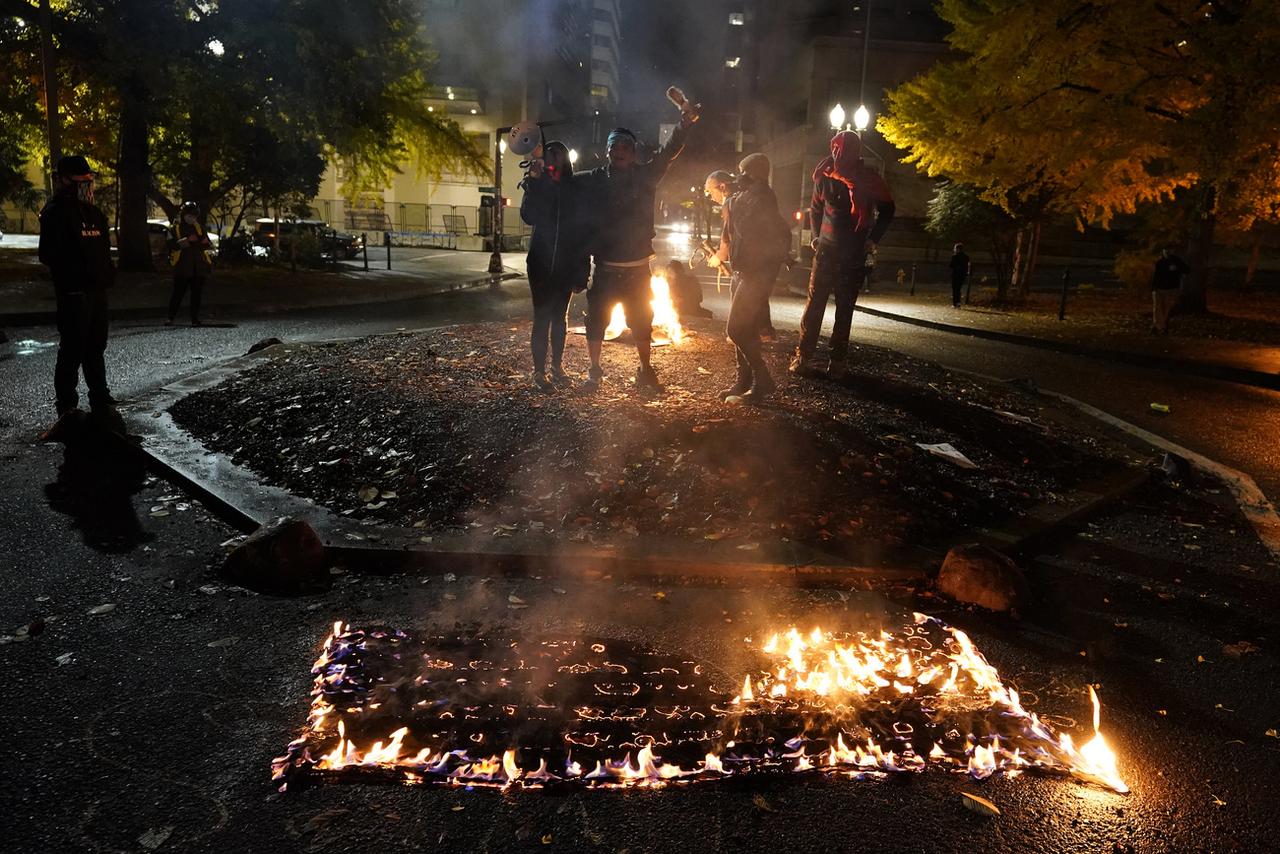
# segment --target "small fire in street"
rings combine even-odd
[[[684,336],[683,330],[671,296],[669,283],[663,275],[651,275],[650,284],[652,295],[653,322],[652,343],[657,346],[681,344]],[[628,328],[623,307],[619,304],[614,306],[605,334],[605,340],[613,340],[622,335]]]
[[[273,765],[273,778],[282,786],[306,777],[500,787],[597,786],[660,786],[766,773],[821,773],[860,779],[936,768],[982,780],[997,774],[1012,778],[1028,772],[1066,775],[1122,793],[1129,792],[1100,728],[1100,704],[1092,687],[1093,733],[1082,747],[1024,708],[1017,691],[1006,685],[964,632],[922,614],[896,631],[850,632],[784,630],[753,650],[762,665],[737,681],[702,663],[612,641],[413,637],[395,630],[362,630],[337,622],[315,663],[311,713],[304,732]]]

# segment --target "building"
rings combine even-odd
[[[571,148],[584,150],[602,135],[601,122],[616,111],[619,91],[619,0],[423,0],[426,29],[437,53],[431,74],[432,98],[427,107],[455,119],[479,150],[496,157],[499,130],[524,119],[550,123],[546,137],[564,140]],[[326,172],[319,195],[312,205],[317,214],[340,228],[403,233],[405,241],[422,232],[450,236],[449,245],[476,247],[491,229],[490,212],[481,203],[494,178],[445,173],[438,181],[417,175],[414,166],[407,163],[387,188],[348,203],[341,190],[343,164],[334,162]],[[521,158],[507,151],[502,157],[501,194],[515,203],[504,212],[504,232],[515,236],[525,231],[517,213]]]

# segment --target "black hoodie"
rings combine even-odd
[[[51,198],[40,214],[39,260],[50,268],[55,291],[59,295],[77,292],[102,290],[113,285],[115,271],[111,260],[108,227],[106,217],[95,205],[79,201],[74,188],[63,188]]]
[[[591,224],[584,197],[582,181],[567,172],[559,182],[544,173],[536,178],[528,178],[520,184],[524,190],[520,211],[522,220],[534,228],[527,257],[527,268],[531,281],[540,282],[548,280],[576,289],[584,288],[589,272],[589,243],[591,239]]]

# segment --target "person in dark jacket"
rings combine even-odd
[[[1168,335],[1168,319],[1179,298],[1183,278],[1190,270],[1189,264],[1166,248],[1162,248],[1160,257],[1155,263],[1151,284],[1153,308],[1152,327],[1152,334]]]
[[[962,243],[955,243],[953,250],[953,254],[949,262],[953,300],[953,307],[957,308],[961,306],[962,293],[966,282],[970,274],[971,263],[968,255],[964,252]]]
[[[857,295],[866,273],[867,254],[874,251],[894,215],[895,207],[891,191],[882,177],[862,162],[860,138],[853,131],[840,131],[830,141],[831,155],[820,163],[813,173],[814,185],[810,215],[815,255],[811,271],[808,296],[801,322],[801,340],[790,366],[791,373],[809,376],[816,375],[820,369],[814,358],[828,298],[834,291],[836,303],[828,376],[838,379],[844,375],[850,328]]]
[[[666,266],[666,275],[670,288],[671,298],[677,314],[681,321],[694,317],[712,318],[712,311],[701,305],[702,296],[702,288],[696,276],[685,262],[673,257]]]
[[[183,202],[177,220],[170,226],[168,240],[169,260],[173,270],[173,284],[169,306],[167,325],[173,324],[185,295],[191,290],[190,317],[192,326],[202,326],[199,316],[204,284],[212,268],[211,242],[200,221],[200,208],[193,202]]]
[[[708,175],[704,183],[704,194],[715,204],[720,206],[722,222],[722,236],[721,243],[714,255],[707,255],[707,264],[717,270],[717,281],[722,273],[727,274],[730,279],[731,302],[741,281],[741,277],[735,275],[728,261],[729,257],[728,244],[724,241],[725,229],[729,209],[728,200],[742,189],[737,178],[730,173],[723,170],[716,170]],[[759,316],[761,337],[768,341],[776,340],[776,331],[772,325],[770,308],[767,299]]]
[[[635,341],[639,365],[635,380],[638,388],[661,388],[650,361],[652,321],[653,317],[650,262],[653,257],[655,190],[686,143],[688,130],[697,119],[696,111],[682,112],[681,121],[666,144],[646,163],[638,163],[636,134],[625,128],[615,128],[607,138],[607,164],[580,176],[585,182],[592,216],[597,225],[591,246],[594,268],[589,288],[586,327],[590,366],[586,387],[595,389],[604,379],[600,361],[604,336],[613,307],[621,302]]]
[[[736,349],[737,375],[735,384],[719,393],[722,400],[757,404],[763,402],[776,388],[763,358],[760,337],[769,309],[769,299],[777,274],[789,251],[791,231],[779,211],[776,197],[769,185],[770,163],[764,155],[756,153],[744,158],[739,165],[738,191],[724,202],[725,215],[719,251],[708,263],[729,262],[735,280],[727,323],[727,332]]]
[[[94,174],[84,156],[72,155],[61,158],[56,165],[56,192],[40,213],[39,260],[50,268],[56,297],[57,325],[60,337],[54,379],[57,412],[60,417],[78,409],[79,398],[77,387],[82,371],[93,410],[112,408],[115,403],[107,384],[105,360],[109,324],[107,291],[114,281],[114,267],[111,260],[107,219],[93,203]]]
[[[531,342],[534,386],[544,390],[570,382],[562,364],[567,327],[568,306],[573,293],[585,289],[588,278],[590,229],[579,180],[574,178],[567,147],[557,140],[544,145],[542,161],[535,160],[528,176],[521,184],[524,192],[520,210],[523,221],[533,227],[527,265],[534,312]],[[548,349],[551,355],[550,378],[546,374]]]

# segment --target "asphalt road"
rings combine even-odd
[[[1275,566],[1214,487],[1144,492],[1046,554],[1030,570],[1039,605],[1023,622],[984,617],[902,589],[819,591],[690,585],[664,588],[661,603],[648,585],[562,580],[559,595],[546,579],[434,580],[338,575],[332,592],[291,599],[252,596],[227,588],[213,571],[232,532],[176,490],[116,460],[85,460],[31,440],[49,422],[53,329],[11,329],[0,353],[0,507],[6,590],[0,601],[0,635],[43,618],[40,635],[0,646],[8,689],[0,708],[0,798],[8,814],[0,850],[135,851],[565,850],[1250,851],[1277,850],[1269,821],[1279,803],[1280,755],[1272,687],[1280,683]],[[337,619],[415,628],[478,624],[571,632],[608,632],[716,659],[763,626],[821,621],[858,625],[923,609],[962,626],[1036,709],[1084,722],[1086,684],[1101,684],[1104,726],[1135,792],[1123,797],[1062,780],[1027,777],[979,784],[939,773],[861,782],[821,778],[657,791],[591,792],[557,795],[329,785],[280,797],[266,783],[267,767],[305,719],[310,665],[328,624]],[[1150,399],[1171,403],[1173,414],[1152,428],[1255,475],[1271,496],[1277,495],[1273,394],[930,332],[857,315],[856,338],[995,376],[1028,376],[1139,423]],[[320,339],[527,314],[526,286],[517,280],[496,291],[470,291],[411,302],[237,319],[229,329],[120,324],[114,330],[108,367],[117,396],[129,397],[243,351],[265,336]],[[960,807],[959,791],[977,791],[1000,805],[1002,817],[984,820]],[[776,301],[775,322],[796,318],[799,300]],[[505,608],[510,593],[534,604],[525,612]]]

